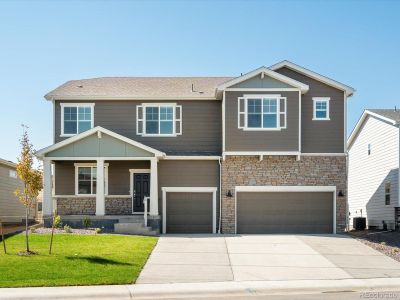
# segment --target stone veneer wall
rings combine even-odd
[[[336,186],[337,191],[343,190],[345,197],[336,197],[336,216],[337,232],[342,232],[345,230],[346,218],[347,187],[346,172],[346,156],[302,156],[298,162],[294,156],[264,156],[264,160],[260,161],[258,156],[228,156],[222,163],[222,233],[234,233],[235,229],[235,186],[276,186],[280,185],[287,186],[302,185],[307,186]],[[226,195],[229,190],[233,193],[233,197],[227,197]]]
[[[62,198],[57,198],[57,213],[60,215],[95,215],[96,209],[96,197],[64,197]]]
[[[131,215],[132,213],[132,198],[122,197],[118,197],[112,198],[106,197],[105,202],[105,211],[106,215]]]
[[[96,211],[96,197],[61,197],[57,199],[57,211],[59,215],[95,215]],[[132,215],[132,199],[125,197],[105,197],[105,211],[106,215]]]

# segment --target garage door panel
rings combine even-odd
[[[237,192],[237,227],[238,233],[332,233],[333,229],[333,204],[332,193],[326,192],[259,192]]]
[[[177,193],[172,192],[167,193],[166,208],[166,229],[167,233],[212,233],[212,224],[213,210],[212,193]]]

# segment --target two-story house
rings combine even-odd
[[[47,94],[45,98],[53,103],[54,119],[54,144],[37,152],[44,162],[44,216],[50,216],[55,208],[64,220],[77,224],[87,215],[99,225],[117,229],[128,228],[131,220],[145,220],[152,229],[167,233],[329,233],[345,230],[346,221],[346,101],[355,91],[350,87],[287,61],[268,67],[262,67],[238,77],[125,77],[99,78],[69,81]],[[55,177],[53,194],[51,175],[53,171]]]

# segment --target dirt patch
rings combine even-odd
[[[353,231],[349,232],[349,235],[355,238],[361,242],[388,256],[400,262],[400,231],[379,231],[365,230],[363,231]]]

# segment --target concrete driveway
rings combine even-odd
[[[400,263],[349,237],[340,235],[237,235],[233,236],[207,235],[166,235],[160,237],[159,241],[138,279],[136,283],[178,283],[224,281],[290,280],[312,280],[395,277],[400,277]]]

